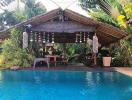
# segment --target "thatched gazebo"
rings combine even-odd
[[[40,41],[44,43],[48,42],[49,43],[87,43],[86,41],[88,37],[91,39],[92,39],[94,34],[96,33],[99,43],[103,46],[109,46],[109,45],[117,42],[127,36],[127,34],[126,32],[119,29],[108,24],[97,21],[79,14],[68,9],[64,10],[63,10],[60,8],[48,12],[37,16],[36,16],[24,22],[18,24],[11,28],[17,27],[18,28],[23,28],[25,31],[25,26],[27,26],[26,28],[27,34],[28,32],[29,37],[35,37],[36,39],[36,41]],[[0,38],[3,39],[8,37],[9,35],[7,31],[11,29],[12,28],[8,29],[8,30],[0,32]],[[39,38],[36,38],[37,37]]]

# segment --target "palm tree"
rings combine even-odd
[[[27,15],[27,17],[28,19],[32,17],[43,13],[46,12],[46,9],[44,5],[43,6],[41,2],[37,2],[36,4],[36,0],[21,0],[21,3],[22,1],[25,5],[25,12]]]
[[[3,13],[0,14],[0,26],[11,26],[21,22],[28,19],[32,17],[43,13],[47,11],[46,10],[45,6],[44,6],[39,2],[36,3],[36,0],[4,0],[0,1],[0,7],[4,8],[3,9]],[[16,1],[17,3],[17,9],[16,7],[15,11],[11,11],[4,9],[7,5],[8,7],[8,4],[13,3],[11,2]],[[25,9],[20,9],[20,3],[24,3],[25,7]]]
[[[15,0],[0,0],[0,9],[4,11],[6,6],[7,6],[13,1]]]

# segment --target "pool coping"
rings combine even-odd
[[[82,71],[97,72],[118,72],[126,75],[132,77],[132,68],[130,67],[99,67],[95,66],[93,67],[79,66],[73,66],[75,67],[71,66],[73,67],[69,66],[71,67],[65,66],[61,67],[63,66],[56,66],[58,67],[53,67],[49,68],[45,67],[35,68],[35,69],[31,67],[27,68],[21,68],[18,70],[40,70],[44,71],[42,70],[46,71],[51,70],[55,70],[70,71]],[[8,69],[0,69],[1,70],[10,70]]]

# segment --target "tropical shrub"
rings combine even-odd
[[[0,58],[1,59],[0,64],[0,66],[7,67],[17,66],[26,67],[31,66],[33,60],[33,56],[31,52],[30,53],[28,49],[22,49],[21,43],[22,37],[22,31],[14,29],[11,31],[11,35],[10,39],[5,40],[2,45],[3,50],[2,51]]]
[[[101,21],[105,23],[107,23],[124,30],[127,32],[128,32],[128,38],[127,40],[123,40],[116,46],[114,46],[113,51],[112,49],[114,55],[111,56],[114,57],[112,64],[114,66],[132,66],[132,33],[132,25],[127,25],[126,22],[127,21],[130,19],[132,19],[132,0],[79,0],[80,2],[81,7],[85,10],[88,11],[91,16],[92,17],[97,20]]]

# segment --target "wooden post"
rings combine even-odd
[[[109,47],[109,52],[111,56],[112,48],[113,44],[110,44]]]
[[[42,43],[43,49],[43,57],[45,57],[45,51],[46,53],[45,49],[45,45],[46,44]]]
[[[66,43],[63,43],[63,57],[62,58],[65,65],[67,65],[67,61],[66,50]]]
[[[94,63],[94,65],[97,65],[97,58],[96,53],[93,53]]]

